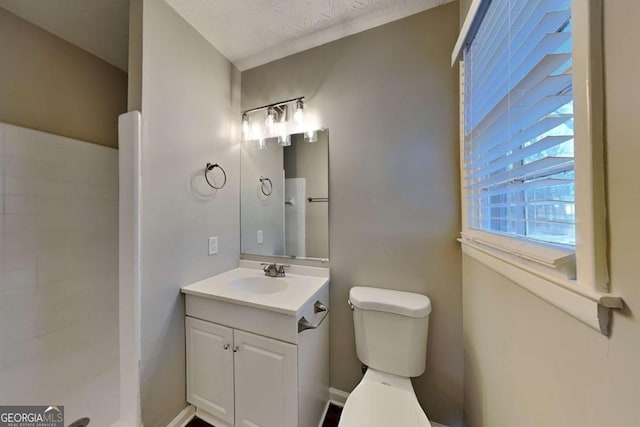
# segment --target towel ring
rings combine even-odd
[[[273,190],[273,186],[272,182],[269,178],[261,176],[260,176],[259,180],[261,184],[260,187],[262,193],[267,197],[271,195]],[[268,194],[265,190],[265,183],[267,182],[269,183],[268,187],[269,189]]]
[[[218,164],[207,163],[204,171],[205,179],[208,185],[213,188],[217,190],[222,189],[226,184],[227,180],[227,176],[225,170]],[[223,184],[218,187],[217,187],[211,183],[209,179],[207,173],[218,167],[222,171],[224,178]]]

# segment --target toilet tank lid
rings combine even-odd
[[[409,292],[378,288],[356,286],[351,288],[349,295],[349,299],[354,306],[360,309],[381,311],[418,318],[428,316],[431,311],[431,301],[427,296],[420,294]]]

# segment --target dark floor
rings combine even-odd
[[[342,407],[330,404],[325,418],[322,427],[337,427],[340,417],[342,411]],[[211,425],[204,421],[197,418],[195,418],[188,423],[186,427],[212,427]]]
[[[343,408],[333,404],[330,404],[325,417],[322,427],[337,427],[339,422],[342,411]]]

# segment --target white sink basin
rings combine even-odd
[[[287,283],[283,280],[280,280],[276,278],[266,277],[242,277],[232,280],[230,283],[230,287],[240,292],[252,294],[271,294],[283,291],[288,287]]]
[[[196,296],[264,309],[288,315],[297,315],[304,305],[322,288],[329,283],[329,270],[325,268],[295,266],[287,267],[286,277],[268,277],[264,275],[263,266],[257,261],[241,260],[239,267],[183,287],[181,291],[189,296]]]

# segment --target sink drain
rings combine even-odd
[[[90,419],[88,417],[84,417],[77,420],[70,424],[69,425],[68,427],[85,427],[90,423]]]

